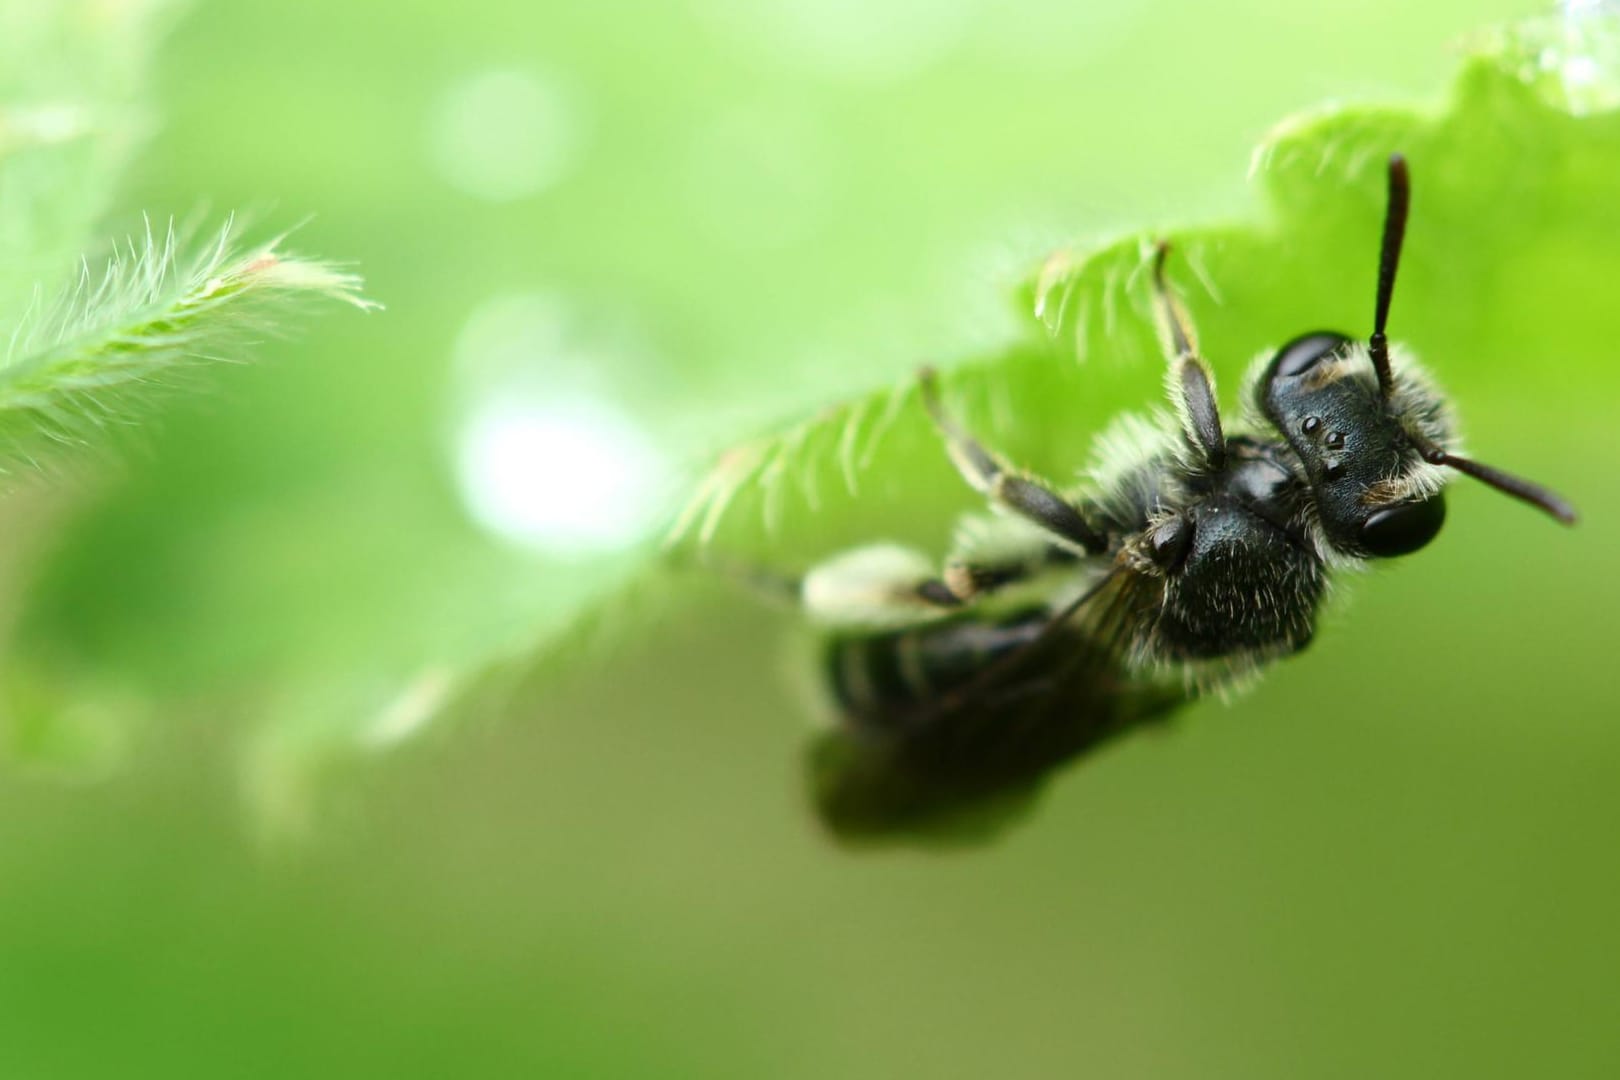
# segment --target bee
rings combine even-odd
[[[1174,410],[1157,420],[1123,416],[1103,435],[1101,461],[1072,492],[1013,468],[958,424],[942,403],[932,371],[920,373],[921,399],[957,471],[996,513],[963,520],[941,569],[920,552],[885,543],[855,549],[813,568],[797,583],[797,599],[821,633],[821,672],[840,721],[810,749],[809,776],[820,817],[841,838],[982,837],[997,831],[1057,768],[1125,732],[1160,722],[1188,699],[1250,681],[1263,668],[1308,646],[1330,578],[1355,565],[1417,552],[1437,535],[1446,516],[1443,488],[1461,472],[1572,525],[1574,508],[1548,489],[1454,453],[1452,410],[1416,360],[1385,337],[1410,201],[1409,166],[1391,157],[1372,334],[1364,341],[1326,330],[1301,334],[1257,362],[1246,381],[1240,422],[1227,427],[1188,315],[1165,283],[1166,245],[1158,246],[1151,269],[1155,316],[1168,359],[1167,392]]]

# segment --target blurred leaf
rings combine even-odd
[[[234,361],[253,340],[274,332],[289,303],[316,295],[366,308],[357,277],[322,261],[290,254],[278,239],[244,248],[231,221],[201,245],[171,227],[110,244],[94,235],[151,125],[145,101],[154,47],[182,5],[174,0],[71,0],[47,4],[0,2],[0,324],[8,341],[0,361],[0,470],[8,472],[8,528],[0,559],[6,579],[0,599],[7,639],[15,636],[21,600],[85,484],[43,483],[18,465],[57,467],[67,451],[133,428],[159,390],[175,388],[185,371],[204,363]],[[0,745],[8,759],[73,775],[103,775],[122,758],[147,704],[115,671],[48,659],[12,644],[1,672]]]
[[[54,3],[8,0],[0,5],[0,256],[0,314],[14,318],[36,302],[36,290],[53,282],[97,243],[95,235],[128,165],[153,127],[147,100],[151,62],[159,41],[183,5],[177,0],[130,0],[113,4],[99,0],[62,0]]]

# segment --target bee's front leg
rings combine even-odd
[[[1159,243],[1153,265],[1153,284],[1159,328],[1167,347],[1170,365],[1170,396],[1180,418],[1187,443],[1209,468],[1219,470],[1226,462],[1226,446],[1210,369],[1199,354],[1196,335],[1190,319],[1168,286],[1164,273],[1164,264],[1169,251],[1169,244]]]

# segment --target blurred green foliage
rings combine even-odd
[[[4,584],[12,630],[10,770],[0,793],[0,1075],[1108,1075],[1112,1076],[1611,1075],[1616,1067],[1616,875],[1605,842],[1620,813],[1609,634],[1615,602],[1613,364],[1607,349],[1620,137],[1600,98],[1577,120],[1546,104],[1569,70],[1494,37],[1471,48],[1512,51],[1514,79],[1474,59],[1443,106],[1448,39],[1517,5],[1221,5],[934,4],[338,5],[203,5],[178,28],[155,75],[162,125],[113,209],[113,230],[204,197],[314,218],[299,243],[360,258],[386,318],[329,320],[166,417],[131,467],[57,500],[16,496]],[[1035,825],[979,857],[848,861],[817,837],[801,805],[794,758],[803,737],[787,621],[716,595],[643,632],[639,608],[614,620],[608,666],[529,679],[494,724],[434,725],[464,672],[533,645],[635,572],[643,554],[518,543],[475,516],[464,447],[481,402],[504,393],[615,403],[661,455],[664,512],[722,445],[903,381],[919,360],[956,361],[954,396],[1000,445],[1054,473],[1077,466],[1102,419],[1156,400],[1160,373],[1141,329],[1128,240],[1047,285],[1118,300],[1080,364],[1070,363],[1077,303],[1039,322],[1025,277],[1048,251],[1098,236],[1171,234],[1189,257],[1177,270],[1228,396],[1260,346],[1317,323],[1361,328],[1369,307],[1379,157],[1397,142],[1412,155],[1418,194],[1395,326],[1441,373],[1482,456],[1568,488],[1588,522],[1568,535],[1484,490],[1458,491],[1452,524],[1433,549],[1365,582],[1313,649],[1232,708],[1201,705],[1166,739],[1132,741],[1061,779]],[[834,434],[794,450],[775,539],[763,532],[765,490],[740,491],[715,541],[798,561],[881,531],[938,544],[952,512],[972,505],[904,402],[849,496]],[[1248,154],[1276,119],[1329,96],[1356,106],[1271,136],[1257,201],[1242,182]],[[71,67],[106,74],[108,100],[139,102],[142,69],[120,54]],[[513,356],[473,346],[504,324],[526,342]],[[255,846],[244,820],[302,840],[293,850]],[[534,467],[542,490],[572,461]]]
[[[202,236],[196,226],[145,220],[128,237],[108,240],[97,231],[109,200],[147,126],[143,107],[146,64],[173,5],[157,0],[124,3],[11,4],[0,7],[0,62],[0,240],[5,256],[0,276],[0,317],[8,340],[0,368],[0,466],[9,478],[10,530],[0,550],[9,637],[34,584],[38,561],[65,522],[92,496],[84,458],[131,431],[162,395],[209,365],[241,360],[251,339],[273,332],[291,297],[327,297],[368,309],[355,276],[326,263],[290,254],[278,237],[246,246],[233,219]],[[139,696],[105,690],[93,665],[74,680],[23,655],[27,648],[10,640],[0,680],[0,752],[18,764],[102,774],[132,745],[131,729],[145,707]]]

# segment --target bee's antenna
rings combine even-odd
[[[1388,195],[1378,275],[1374,328],[1369,341],[1369,350],[1377,375],[1381,396],[1387,399],[1392,391],[1393,383],[1386,334],[1386,325],[1398,268],[1410,201],[1410,184],[1406,161],[1401,154],[1393,154],[1388,163]]]
[[[1381,396],[1388,399],[1393,385],[1386,333],[1386,326],[1396,278],[1410,203],[1410,179],[1405,157],[1396,152],[1388,161],[1388,194],[1378,274],[1374,329],[1369,340],[1369,354],[1376,370]],[[1574,525],[1578,515],[1570,502],[1548,489],[1490,466],[1451,454],[1424,439],[1414,436],[1420,451],[1430,464],[1452,468],[1481,481],[1499,491],[1532,505],[1565,524]]]
[[[1453,468],[1480,481],[1497,490],[1532,505],[1567,525],[1574,525],[1578,518],[1577,512],[1569,502],[1549,489],[1482,463],[1450,454],[1425,440],[1417,439],[1418,448],[1430,464]]]

